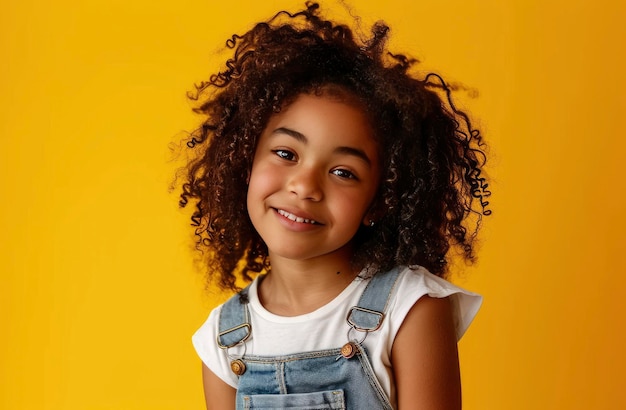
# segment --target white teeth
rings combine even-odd
[[[315,224],[318,223],[314,220],[303,218],[290,213],[280,209],[277,209],[277,212],[281,215],[293,221],[300,223],[306,223]]]

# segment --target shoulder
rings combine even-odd
[[[482,303],[482,296],[457,286],[444,279],[432,274],[422,267],[402,267],[394,291],[389,310],[389,314],[398,327],[416,303],[426,296],[435,299],[448,298],[457,340],[462,337],[476,315]]]
[[[227,318],[226,322],[228,326],[228,321],[237,320],[237,314],[232,314],[239,305],[239,294],[235,294],[229,300],[213,309],[204,323],[197,330],[192,337],[192,344],[197,354],[204,364],[209,370],[223,381],[232,387],[236,387],[238,382],[237,377],[230,371],[230,363],[226,349],[221,348],[218,343],[218,339],[222,330],[220,328],[220,319],[224,310],[228,310],[230,314],[225,315]],[[224,327],[224,320],[222,319],[222,327]]]

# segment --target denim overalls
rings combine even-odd
[[[239,377],[236,399],[236,409],[346,409],[354,410],[373,409],[393,409],[375,375],[362,342],[370,331],[375,331],[381,326],[391,292],[399,275],[399,268],[374,275],[366,287],[357,305],[346,312],[350,330],[345,338],[347,342],[344,346],[333,349],[269,357],[247,355],[231,361],[231,368]],[[220,313],[218,345],[224,349],[244,344],[251,334],[252,328],[249,318],[247,288],[225,303]],[[363,332],[361,340],[350,339],[350,333]]]

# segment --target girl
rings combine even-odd
[[[478,310],[481,298],[444,281],[450,254],[473,261],[473,242],[481,215],[487,215],[487,185],[481,171],[485,161],[478,132],[472,129],[466,116],[440,95],[450,91],[436,74],[419,79],[409,73],[413,60],[386,51],[387,26],[378,22],[367,39],[356,38],[348,27],[320,18],[317,4],[307,3],[306,10],[293,14],[282,12],[226,43],[234,52],[225,69],[198,86],[192,98],[201,101],[197,111],[205,115],[204,123],[186,144],[198,154],[189,164],[181,196],[182,207],[192,201],[196,209],[192,217],[199,247],[205,250],[210,282],[239,293],[213,311],[192,339],[201,360],[207,409],[258,408],[345,409],[453,409],[461,406],[457,343]]]

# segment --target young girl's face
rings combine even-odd
[[[333,97],[302,94],[290,105],[270,119],[258,142],[250,176],[247,203],[249,215],[254,226],[268,247],[271,257],[277,256],[289,259],[304,260],[334,255],[345,251],[360,225],[369,222],[368,212],[378,187],[380,171],[378,149],[372,135],[372,130],[363,112],[353,105],[346,104]]]

